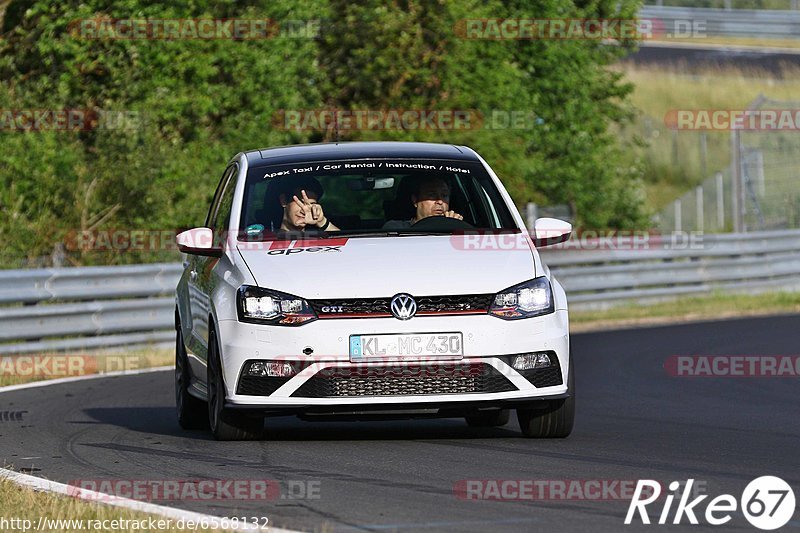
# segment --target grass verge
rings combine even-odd
[[[198,529],[180,528],[177,520],[100,504],[86,502],[70,497],[35,491],[29,488],[21,487],[6,479],[0,479],[0,500],[3,504],[3,511],[0,517],[0,531],[34,531],[42,520],[40,531],[62,532],[66,533],[92,531],[123,532],[159,531],[165,532],[204,531],[219,531],[215,529]]]
[[[123,370],[133,370],[170,365],[174,364],[174,351],[170,349],[152,349],[138,352],[88,353],[78,353],[9,355],[0,358],[0,386],[11,385],[43,380],[111,372]]]
[[[757,48],[766,50],[774,48],[800,49],[800,40],[789,38],[742,37],[735,37],[712,35],[708,35],[703,37],[690,37],[682,38],[678,37],[664,38],[657,37],[649,41],[667,44],[671,43],[690,44],[699,46],[708,45],[740,46]]]
[[[654,304],[633,304],[620,306],[605,310],[591,311],[570,310],[570,330],[575,333],[613,328],[632,327],[753,316],[800,313],[800,292],[761,293],[757,295],[715,293],[707,296],[686,297]]]

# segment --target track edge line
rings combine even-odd
[[[137,375],[156,372],[160,372],[174,369],[173,365],[162,366],[142,369],[115,371],[103,373],[93,374],[42,380],[0,387],[0,394],[15,391],[67,383],[104,378],[116,377],[132,375]]]
[[[223,517],[154,504],[82,489],[70,491],[70,487],[65,484],[26,474],[0,467],[0,477],[21,486],[40,492],[52,493],[75,498],[89,502],[108,505],[149,514],[154,514],[178,520],[183,519],[197,521],[203,519],[212,519],[219,522]],[[20,390],[95,379],[135,375],[173,370],[173,365],[143,369],[119,371],[97,374],[53,379],[0,387],[0,394]],[[250,524],[234,529],[230,529],[226,531],[268,531],[274,533],[304,533],[299,531],[270,527],[265,529]]]

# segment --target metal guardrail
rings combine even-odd
[[[650,303],[684,295],[699,295],[715,291],[745,292],[788,291],[800,289],[800,229],[738,234],[716,234],[704,235],[692,244],[674,246],[657,241],[651,246],[626,246],[621,249],[590,249],[593,243],[588,243],[581,249],[570,249],[569,243],[562,249],[541,249],[540,255],[566,289],[571,308],[606,308],[623,301]]]
[[[800,12],[789,10],[728,10],[724,9],[645,6],[640,9],[638,16],[643,19],[652,19],[660,22],[657,26],[658,30],[663,30],[668,37],[682,36],[695,38],[701,44],[703,36],[716,36],[749,38],[796,39],[800,38]],[[692,26],[692,21],[702,23],[702,32],[698,26],[698,35],[685,35]]]
[[[579,241],[579,248],[569,242],[562,248],[543,248],[539,252],[565,288],[572,308],[603,308],[631,301],[647,303],[687,295],[697,295],[716,290],[754,292],[789,290],[800,290],[800,229],[740,234],[705,235],[683,247],[676,247],[655,239],[647,246],[635,244],[608,249],[613,240]],[[178,263],[129,266],[0,271],[0,323],[0,355],[137,346],[168,343],[174,340],[173,324],[174,290],[182,268]]]
[[[48,269],[0,271],[0,303],[33,303],[47,301],[94,300],[112,298],[127,298],[169,293],[173,291],[182,268],[176,264],[151,264],[143,265],[104,267],[59,268]]]
[[[134,346],[156,343],[165,343],[174,339],[174,291],[182,269],[181,265],[172,263],[107,267],[91,267],[0,271],[0,304],[7,304],[0,308],[0,354],[10,354]]]

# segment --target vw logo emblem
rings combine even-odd
[[[407,320],[413,317],[417,311],[417,304],[413,297],[408,294],[402,293],[393,297],[390,304],[391,311],[394,317],[401,320]]]

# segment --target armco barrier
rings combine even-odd
[[[129,266],[0,271],[0,355],[8,354],[138,346],[152,343],[163,344],[173,341],[174,290],[182,269],[180,264],[150,264]],[[695,245],[684,247],[655,247],[648,249],[540,249],[541,256],[566,289],[571,308],[601,308],[632,301],[648,303],[685,295],[699,295],[715,290],[745,292],[800,290],[800,229],[740,234],[705,235]]]
[[[693,8],[658,6],[647,5],[641,8],[637,17],[659,21],[658,26],[670,37],[681,36],[694,37],[697,44],[702,44],[703,36],[714,36],[748,38],[787,39],[800,39],[800,11],[782,10],[731,10],[708,8]],[[698,35],[684,35],[694,26],[697,30]]]
[[[791,291],[800,289],[800,229],[737,234],[707,234],[691,246],[655,247],[648,249],[541,249],[541,256],[565,288],[571,308],[602,308],[629,301],[649,303],[684,295],[698,295],[715,291],[746,292]]]
[[[90,267],[0,271],[0,320],[0,355],[8,354],[137,346],[149,344],[163,344],[174,340],[174,292],[182,269],[181,265],[172,263],[107,267]]]

